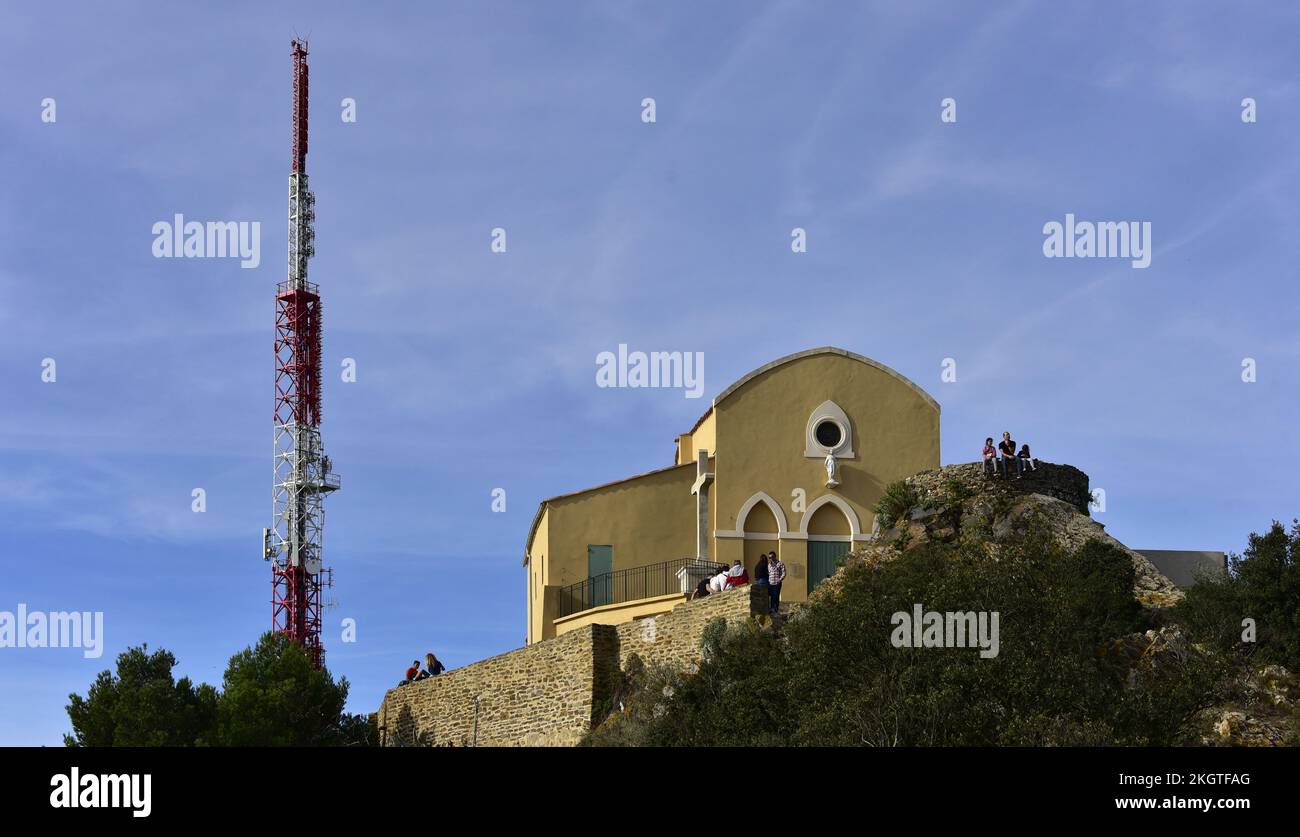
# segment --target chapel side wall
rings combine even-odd
[[[611,545],[613,549],[613,570],[617,570],[693,557],[695,553],[695,498],[689,490],[695,478],[694,462],[548,502],[550,515],[548,585],[563,587],[588,578],[587,545]]]

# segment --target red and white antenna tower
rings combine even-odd
[[[321,361],[322,347],[321,304],[317,286],[307,281],[308,260],[314,253],[314,195],[309,189],[306,167],[308,128],[308,73],[306,41],[292,41],[293,74],[291,167],[288,195],[288,279],[277,286],[276,303],[273,499],[273,527],[264,531],[264,558],[273,564],[273,630],[303,645],[318,669],[323,663],[324,650],[321,641],[321,589],[332,585],[332,571],[322,566],[323,496],[338,489],[339,482],[324,451],[319,428],[321,419]]]

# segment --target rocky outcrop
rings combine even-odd
[[[917,491],[923,501],[935,498],[942,498],[952,493],[952,485],[959,485],[969,493],[995,497],[1017,498],[1033,494],[1051,497],[1064,501],[1081,514],[1088,515],[1091,498],[1088,475],[1073,466],[1039,461],[1034,469],[1026,472],[1022,477],[989,476],[981,462],[957,464],[918,473],[905,481]]]
[[[1185,595],[1144,557],[1105,532],[1104,526],[1088,516],[1088,476],[1075,467],[1039,462],[1038,469],[1019,479],[987,476],[980,463],[960,464],[918,474],[904,481],[911,490],[911,504],[888,529],[875,529],[872,540],[851,559],[874,563],[894,558],[904,550],[928,541],[955,543],[965,539],[981,541],[995,557],[999,542],[1023,527],[1047,532],[1064,549],[1074,552],[1091,540],[1099,540],[1123,551],[1134,564],[1134,596],[1147,607],[1171,607]],[[825,590],[822,595],[837,588],[833,578]]]
[[[1300,678],[1278,664],[1255,669],[1244,681],[1240,699],[1233,703],[1208,710],[1200,715],[1201,743],[1208,746],[1300,746]]]
[[[1178,626],[1166,626],[1159,629],[1126,635],[1115,640],[1102,652],[1106,657],[1123,661],[1130,670],[1130,683],[1146,672],[1152,672],[1185,662],[1194,651]]]
[[[1055,541],[1068,550],[1077,550],[1090,540],[1099,540],[1116,547],[1129,556],[1135,572],[1134,587],[1135,595],[1144,605],[1169,607],[1182,600],[1184,594],[1147,559],[1104,531],[1103,525],[1090,518],[1076,513],[1061,500],[1032,495],[1016,506],[1008,517],[1012,520],[1034,518],[1044,523],[1051,532]]]
[[[1269,665],[1245,672],[1231,682],[1234,700],[1199,712],[1194,724],[1197,740],[1187,742],[1210,746],[1293,746],[1300,743],[1300,679],[1281,666]],[[1105,656],[1122,662],[1127,669],[1129,686],[1135,685],[1142,679],[1174,674],[1191,661],[1205,659],[1208,652],[1190,643],[1179,626],[1173,624],[1115,639],[1103,652]]]

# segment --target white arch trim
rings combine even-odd
[[[789,529],[787,518],[781,505],[765,492],[759,491],[750,497],[742,506],[736,518],[736,529],[729,531],[722,530],[714,532],[716,537],[731,538],[744,538],[746,534],[743,529],[746,520],[751,510],[760,503],[766,504],[772,512],[778,524],[778,532],[775,537],[790,538],[793,534]],[[763,539],[762,535],[770,535],[774,533],[748,533],[752,539]]]
[[[861,529],[860,522],[856,512],[848,503],[838,496],[833,494],[824,494],[813,501],[808,505],[800,521],[799,534],[808,538],[808,526],[815,512],[823,506],[829,504],[839,509],[846,517],[850,525],[851,538],[856,541],[865,539]]]

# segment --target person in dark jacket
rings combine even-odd
[[[1024,467],[1023,461],[1017,457],[1016,443],[1009,432],[1003,432],[1003,440],[998,444],[1004,477],[1010,478],[1012,466],[1016,468],[1016,478],[1020,480]]]
[[[768,584],[769,574],[768,556],[765,552],[758,560],[755,569],[753,580],[753,584],[766,586]]]

